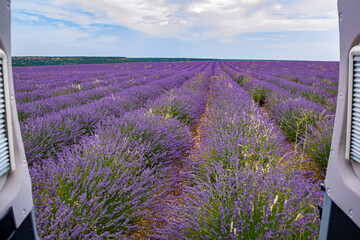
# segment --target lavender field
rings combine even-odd
[[[42,239],[318,239],[320,224],[318,205],[323,202],[319,184],[324,179],[330,147],[336,105],[338,78],[338,62],[242,61],[216,61],[210,62],[133,63],[86,65],[27,67],[14,67],[14,81],[19,119],[32,181],[37,228]]]

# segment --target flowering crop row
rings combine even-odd
[[[284,61],[280,62],[270,61],[263,61],[253,62],[245,61],[240,64],[234,63],[229,65],[238,69],[242,69],[248,71],[252,73],[258,73],[263,76],[265,75],[272,76],[289,80],[296,83],[300,83],[318,88],[327,88],[331,91],[336,91],[338,82],[338,64],[334,62],[323,63],[315,64],[317,63],[301,62],[288,62]],[[281,74],[278,72],[281,71]]]
[[[222,68],[229,73],[232,77],[250,93],[254,101],[265,106],[271,116],[279,125],[284,132],[286,138],[297,146],[301,145],[307,156],[312,159],[319,174],[324,176],[329,155],[332,135],[332,129],[334,122],[334,113],[336,105],[336,96],[333,91],[330,91],[326,88],[311,86],[300,83],[296,83],[287,79],[276,77],[269,75],[266,71],[262,72],[257,71],[248,73],[245,75],[240,75],[245,72],[237,72],[235,67],[228,64]],[[312,79],[316,86],[319,79]],[[299,79],[298,75],[292,75],[293,78]],[[331,83],[327,86],[334,86]]]
[[[98,77],[88,78],[79,78],[79,74],[72,76],[70,80],[66,79],[66,75],[61,77],[64,78],[53,83],[58,85],[56,85],[49,87],[48,82],[38,85],[40,89],[24,93],[20,93],[16,95],[18,100],[21,99],[18,103],[18,113],[20,121],[24,121],[28,116],[35,117],[42,116],[49,113],[63,109],[70,106],[85,104],[91,101],[99,99],[103,97],[118,93],[128,88],[135,86],[143,85],[146,83],[177,74],[180,69],[178,67],[175,72],[167,72],[161,73],[157,72],[153,73],[146,69],[138,72],[136,78],[132,75],[126,75],[116,79],[115,76],[102,77],[102,79]],[[190,76],[192,71],[193,71],[199,68],[196,66],[184,66],[189,68],[184,74],[188,74]],[[107,74],[111,75],[116,69],[114,68]],[[28,102],[24,103],[20,103],[26,98]],[[63,86],[64,82],[69,84]],[[33,83],[27,83],[31,85]],[[191,67],[196,67],[192,69]]]
[[[179,73],[187,68],[196,68],[200,66],[199,64],[191,65],[182,63],[169,68],[168,64],[158,64],[151,68],[145,67],[148,66],[143,64],[133,66],[129,69],[123,69],[125,65],[110,64],[108,65],[82,65],[75,67],[71,66],[55,67],[50,66],[38,67],[33,68],[29,67],[14,68],[15,75],[14,73],[15,86],[17,93],[16,97],[19,104],[36,100],[44,99],[50,97],[65,95],[73,92],[77,92],[104,85],[108,85],[114,82],[120,82],[124,80],[130,80],[140,79],[157,76],[161,78],[168,76],[173,72]]]
[[[232,76],[236,78],[239,83],[243,85],[247,82],[252,78],[270,83],[282,88],[286,89],[296,96],[305,98],[318,104],[324,105],[329,107],[330,109],[333,105],[333,100],[336,94],[335,90],[327,87],[332,87],[333,85],[327,83],[325,88],[324,86],[318,87],[306,84],[299,82],[292,81],[283,77],[271,75],[266,71],[262,70],[263,71],[256,70],[248,72],[247,70],[242,69],[239,71],[235,71],[228,66],[224,66],[228,71],[232,71]],[[310,79],[314,82],[320,82],[313,79]],[[297,79],[295,74],[292,79]]]
[[[175,75],[155,81],[148,81],[145,85],[139,86],[135,86],[95,101],[92,101],[84,105],[78,106],[73,106],[57,112],[51,113],[41,117],[33,118],[31,117],[20,123],[23,134],[23,138],[28,160],[31,166],[33,161],[39,161],[54,154],[63,148],[79,141],[85,135],[91,134],[94,128],[95,124],[102,120],[106,117],[112,115],[117,117],[121,116],[126,112],[139,108],[145,105],[147,101],[156,98],[166,91],[180,85],[186,80],[184,75],[180,74]],[[188,71],[189,75],[194,74],[195,70]]]

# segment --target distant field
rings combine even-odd
[[[145,62],[60,66],[14,67],[14,81],[18,113],[32,181],[37,226],[41,239],[317,239],[320,227],[320,220],[317,205],[323,204],[320,182],[324,177],[330,148],[338,85],[338,62],[248,61],[192,61],[188,62]]]
[[[86,64],[103,64],[114,63],[135,62],[173,62],[196,61],[214,61],[217,59],[208,59],[186,58],[137,58],[115,57],[12,57],[12,62],[13,66],[35,66],[58,65],[63,65]]]

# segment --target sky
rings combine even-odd
[[[316,60],[339,61],[339,48],[337,0],[102,0],[12,0],[12,56],[113,56],[136,57],[175,57],[198,58],[241,59]]]

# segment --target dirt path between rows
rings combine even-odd
[[[182,205],[182,202],[184,194],[184,188],[189,182],[189,178],[187,172],[191,167],[188,160],[191,159],[192,155],[200,149],[200,145],[202,133],[202,127],[206,124],[207,114],[209,110],[209,99],[211,99],[211,92],[210,90],[212,82],[211,82],[208,87],[206,95],[206,103],[205,107],[204,112],[200,117],[196,125],[191,128],[193,146],[189,153],[181,158],[174,162],[174,168],[170,174],[172,179],[169,183],[173,180],[176,182],[172,182],[171,190],[165,193],[166,197],[162,196],[159,200],[160,205],[164,206],[163,210],[154,214],[150,208],[148,218],[153,219],[152,221],[146,220],[143,221],[142,229],[144,233],[131,235],[136,239],[157,239],[157,237],[151,237],[157,235],[157,230],[166,228],[166,221],[163,219],[171,219],[172,213],[168,212],[166,205]]]

